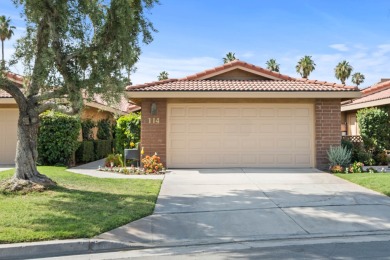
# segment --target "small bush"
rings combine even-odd
[[[161,163],[160,159],[161,158],[156,155],[152,155],[154,156],[144,156],[146,157],[142,159],[142,163],[144,167],[145,172],[148,173],[156,173],[160,172],[163,168],[163,164]]]
[[[74,152],[75,152],[79,145],[78,138],[81,126],[78,118],[60,113],[51,111],[47,111],[40,115],[40,123],[38,139],[38,143],[39,163],[46,165],[68,165]]]
[[[331,167],[336,165],[345,166],[343,167],[348,166],[351,160],[351,151],[350,151],[345,147],[339,146],[333,147],[331,146],[328,152],[327,151],[329,162],[330,160],[330,165]]]
[[[97,138],[101,140],[108,140],[112,138],[111,133],[111,124],[109,119],[103,119],[99,121],[98,120],[97,127],[98,127],[97,134]]]
[[[90,162],[95,160],[94,143],[93,141],[82,141],[81,143],[80,141],[80,145],[76,152],[76,162],[84,162],[82,163]]]
[[[123,163],[122,156],[121,154],[109,154],[106,159],[105,162],[105,166],[107,167],[111,167],[111,163],[113,163],[113,167],[123,167]]]
[[[330,171],[333,173],[342,173],[344,172],[344,168],[342,166],[338,165],[333,165],[335,166],[332,166]]]
[[[87,140],[94,140],[93,131],[94,126],[95,128],[95,123],[90,119],[86,119],[81,122],[82,132],[82,137],[84,141]]]
[[[349,172],[352,173],[361,173],[363,172],[363,168],[364,164],[360,162],[354,162],[349,168]]]
[[[112,141],[110,140],[95,140],[94,142],[93,140],[94,145],[95,157],[95,159],[100,159],[104,158],[111,153],[112,153]]]
[[[354,146],[352,142],[348,140],[342,139],[341,144],[342,147],[346,148],[351,151],[354,149]]]
[[[375,162],[376,160],[377,164],[382,165],[387,165],[389,161],[387,155],[385,151],[381,151],[383,152],[377,153],[377,155],[375,157]]]

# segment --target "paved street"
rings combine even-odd
[[[274,241],[249,242],[222,244],[197,246],[193,246],[139,250],[112,252],[108,252],[104,253],[47,258],[51,260],[83,260],[92,259],[96,260],[111,259],[140,259],[144,260],[153,259],[190,259],[224,260],[227,259],[310,259],[390,259],[390,238],[388,234],[387,235],[347,237],[332,239],[322,239]]]
[[[390,198],[315,169],[244,169],[175,170],[166,175],[158,200],[154,214],[150,216],[98,236],[98,238],[140,244],[146,246],[162,246],[206,244],[224,242],[280,238],[302,238],[316,236],[333,236],[356,235],[362,232],[370,232],[390,230]]]

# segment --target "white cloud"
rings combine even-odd
[[[349,50],[349,49],[346,44],[333,44],[328,46],[331,48],[342,52],[345,52]]]

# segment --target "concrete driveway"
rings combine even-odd
[[[242,169],[222,169],[176,170],[166,174],[154,213],[150,216],[98,236],[98,238],[160,246],[209,243],[266,239],[280,239],[371,234],[375,232],[390,231],[390,198],[315,169],[258,169],[244,168]]]

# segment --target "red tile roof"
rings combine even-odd
[[[346,86],[345,85],[314,80],[294,78],[278,73],[250,64],[237,60],[236,60],[229,63],[192,75],[179,79],[170,79],[137,85],[131,86],[127,86],[126,90],[129,91],[210,91],[273,91],[306,91],[357,91],[359,88]],[[265,77],[269,76],[269,80],[212,80],[207,78],[235,69],[233,68],[244,68]]]
[[[343,86],[335,84],[319,84],[316,82],[303,81],[273,80],[192,80],[184,81],[178,80],[180,81],[173,81],[162,84],[158,84],[129,87],[126,89],[129,91],[261,91],[272,92],[276,91],[280,92],[301,91],[307,92],[322,91],[348,91],[356,89],[347,88]]]
[[[128,113],[129,112],[137,111],[141,109],[139,106],[129,103],[127,99],[124,97],[122,97],[119,103],[115,105],[111,106],[110,106],[104,101],[100,95],[94,95],[92,102],[94,102],[100,105],[107,106],[111,107],[122,112]],[[23,76],[11,72],[7,72],[7,78],[21,85],[22,87],[23,81]],[[3,90],[0,89],[0,98],[12,98],[12,96],[8,93]]]
[[[352,105],[364,103],[378,100],[390,98],[390,81],[385,81],[387,82],[382,82],[361,90],[361,92],[363,95],[362,97],[345,102],[342,103],[343,108],[344,107]]]

